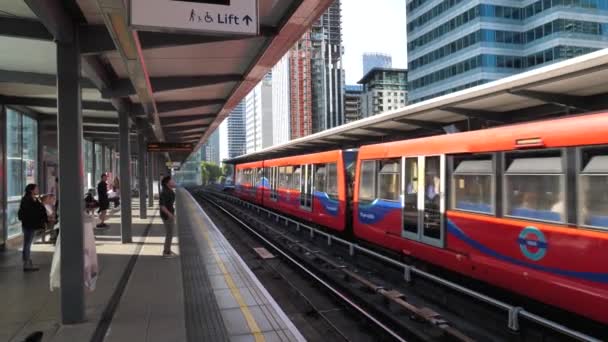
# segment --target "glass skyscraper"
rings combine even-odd
[[[473,1],[469,0],[409,0],[407,4],[408,13],[407,20],[409,94],[410,104],[481,84],[552,63],[608,47],[608,0],[546,0],[532,1],[514,0],[500,3],[490,0]]]

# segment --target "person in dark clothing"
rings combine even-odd
[[[98,210],[100,222],[96,227],[98,228],[102,228],[109,227],[105,224],[106,214],[110,204],[108,196],[107,181],[107,176],[104,172],[101,177],[101,181],[97,184],[97,189],[99,208]]]
[[[175,223],[175,210],[174,206],[175,200],[175,192],[174,194],[175,183],[170,176],[165,176],[161,181],[162,189],[159,198],[160,214],[163,221],[166,233],[164,244],[163,257],[170,258],[177,256],[171,251],[171,245]]]
[[[28,184],[25,189],[25,193],[21,200],[18,215],[19,220],[22,222],[23,240],[23,249],[22,253],[23,267],[24,272],[36,271],[39,269],[33,266],[31,259],[31,247],[37,230],[43,229],[48,220],[45,207],[42,204],[37,198],[38,192],[38,188],[36,184]]]

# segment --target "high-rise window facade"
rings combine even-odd
[[[551,0],[527,1],[519,0],[499,5],[490,0],[473,1],[467,0],[447,0],[441,1],[413,0],[408,2],[407,33],[408,44],[409,94],[410,102],[417,102],[488,82],[545,65],[608,47],[608,0]]]
[[[307,31],[303,36],[289,51],[290,95],[290,138],[295,139],[312,134],[312,100],[311,89],[312,85],[311,74],[311,60],[312,46],[310,38],[310,31]]]
[[[343,102],[344,74],[342,63],[343,50],[341,28],[341,11],[340,0],[335,0],[325,13],[313,24],[310,35],[311,47],[311,90],[313,134],[318,132],[344,124],[344,106]]]
[[[227,132],[228,154],[228,158],[234,158],[246,153],[246,129],[245,122],[246,104],[244,98],[232,111],[227,120]]]
[[[246,150],[248,154],[272,146],[273,142],[273,123],[272,100],[272,76],[269,72],[264,78],[246,97]]]
[[[272,69],[272,99],[273,125],[273,140],[272,144],[276,145],[288,142],[290,138],[290,86],[289,59],[289,54],[286,54]]]
[[[363,117],[367,117],[406,106],[408,102],[408,90],[407,75],[408,71],[404,69],[388,68],[374,68],[365,75],[359,82],[362,86],[362,94],[361,111]]]

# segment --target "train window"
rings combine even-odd
[[[505,188],[505,215],[510,216],[544,221],[565,222],[565,182],[563,162],[560,151],[545,151],[541,152],[516,153],[508,155],[506,162],[507,167],[504,180]]]
[[[284,181],[282,187],[287,189],[291,189],[292,188],[293,176],[293,166],[286,166],[284,169],[284,175],[283,173]]]
[[[278,170],[279,175],[278,186],[280,188],[287,188],[286,178],[286,174],[285,167],[279,167],[279,172]]]
[[[317,192],[317,191],[322,192],[326,192],[326,165],[324,164],[317,164],[315,165],[314,166],[314,191]]]
[[[579,175],[579,205],[580,225],[599,228],[608,229],[608,148],[584,149],[581,154],[582,159],[581,164],[582,169]]]
[[[399,201],[400,197],[400,160],[396,159],[391,160],[384,160],[379,162],[380,171],[378,175],[378,198],[394,201]]]
[[[455,160],[455,166],[452,179],[452,208],[460,210],[478,212],[492,214],[494,210],[493,200],[494,196],[493,178],[493,161],[491,156],[474,156]]]
[[[295,166],[293,172],[292,180],[293,180],[291,189],[292,188],[294,190],[300,191],[301,173],[301,167],[299,166]]]
[[[372,201],[375,199],[376,179],[376,161],[363,161],[361,168],[361,173],[359,185],[360,185],[359,192],[359,201]]]
[[[327,191],[326,191],[329,197],[333,199],[337,199],[338,197],[338,186],[337,171],[337,167],[336,163],[331,163],[327,164]]]
[[[259,184],[261,187],[263,184],[262,179],[264,176],[264,168],[257,168],[256,177],[254,180],[255,185],[257,186]]]

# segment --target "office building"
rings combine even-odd
[[[290,95],[289,93],[290,103],[290,138],[295,139],[312,134],[312,100],[311,89],[312,85],[311,80],[311,59],[312,47],[310,39],[310,30],[303,35],[303,37],[289,50]]]
[[[246,153],[246,99],[242,99],[234,108],[226,120],[226,137],[221,139],[221,143],[226,144],[227,142],[227,158],[234,158]]]
[[[353,122],[362,118],[362,103],[363,87],[360,85],[346,85],[344,91],[344,103],[345,123]]]
[[[390,55],[382,53],[373,53],[364,53],[362,57],[363,63],[363,75],[365,75],[372,69],[376,67],[383,68],[392,68],[392,58]]]
[[[328,9],[313,25],[310,32],[311,58],[312,121],[313,125],[311,132],[315,133],[344,124],[343,96],[344,72],[342,65],[342,56],[343,52],[341,28],[341,13],[340,0],[336,0]]]
[[[567,0],[513,1],[498,5],[496,1],[484,0],[478,1],[456,0],[437,2],[410,0],[407,4],[407,29],[410,102],[417,102],[481,84],[607,47],[608,2],[604,0],[574,1]]]
[[[367,117],[406,106],[408,101],[407,69],[383,68],[372,68],[358,83],[363,86],[362,105],[362,116]]]
[[[290,72],[289,63],[290,57],[288,52],[272,69],[272,99],[273,125],[273,145],[276,145],[288,142],[290,139]]]
[[[273,145],[273,122],[272,99],[272,74],[268,73],[264,78],[246,97],[246,152],[249,153],[255,152]]]
[[[220,134],[219,129],[216,129],[211,135],[205,144],[202,145],[200,151],[201,157],[201,161],[205,161],[217,164],[218,166],[220,163]]]

